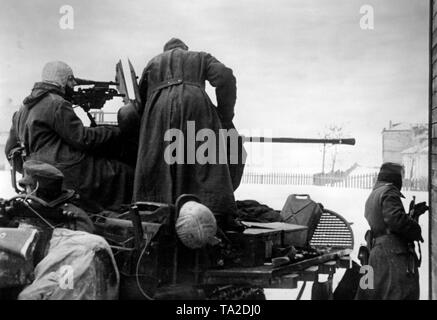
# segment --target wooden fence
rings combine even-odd
[[[312,185],[332,187],[345,188],[370,189],[374,186],[377,178],[377,173],[361,174],[345,176],[339,175],[331,175],[327,174],[323,175],[317,174],[289,173],[274,172],[264,173],[251,172],[249,171],[244,173],[242,180],[242,184],[260,184],[283,185]],[[420,191],[427,191],[427,183],[426,179],[418,179],[413,181],[404,181],[403,190]]]
[[[371,173],[369,174],[362,174],[345,176],[339,175],[314,175],[314,184],[321,186],[327,186],[343,188],[349,188],[370,189],[373,187],[376,181],[377,175],[376,173]]]
[[[313,175],[311,174],[280,173],[277,172],[265,173],[245,172],[242,178],[242,183],[251,184],[266,184],[289,185],[313,185]]]

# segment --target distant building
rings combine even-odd
[[[428,140],[428,129],[426,124],[421,124],[393,123],[390,121],[388,128],[382,131],[383,162],[391,162],[402,163],[402,152],[407,149],[418,145]]]
[[[394,162],[403,164],[405,168],[404,187],[405,190],[427,190],[428,186],[428,128],[426,124],[418,124],[398,123],[394,124],[390,121],[389,128],[382,131],[382,156],[383,162]]]
[[[403,151],[402,154],[402,163],[405,168],[405,178],[410,180],[427,177],[428,173],[428,147],[427,143],[422,143],[422,144],[414,146]]]

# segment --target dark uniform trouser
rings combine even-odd
[[[396,236],[388,235],[376,239],[373,247],[370,252],[369,264],[373,269],[373,274],[374,278],[373,285],[373,289],[364,289],[359,287],[356,298],[360,300],[418,300],[420,293],[419,282],[418,263],[417,256],[409,250],[407,245],[399,240]]]

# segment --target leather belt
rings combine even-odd
[[[386,243],[387,240],[391,239],[391,241],[398,244],[399,245],[403,246],[408,247],[408,242],[406,241],[402,238],[395,234],[389,234],[391,233],[383,235],[378,236],[373,239],[373,246],[380,244]]]
[[[384,232],[377,235],[374,235],[373,237],[374,239],[387,236],[387,235],[391,235],[392,233],[389,231],[391,230],[385,229]]]

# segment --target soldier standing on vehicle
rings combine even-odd
[[[394,163],[384,163],[381,167],[376,183],[365,205],[365,216],[370,226],[367,238],[370,251],[368,265],[373,269],[374,281],[374,288],[359,288],[356,298],[362,300],[419,300],[419,262],[414,247],[414,241],[423,241],[420,227],[417,221],[405,212],[401,199],[404,198],[401,192],[404,169],[401,165]],[[428,208],[422,204],[415,206],[416,216],[424,213]]]
[[[173,129],[180,130],[187,139],[187,122],[194,122],[196,133],[202,129],[212,130],[219,141],[219,130],[234,128],[232,123],[236,98],[236,80],[231,69],[227,67],[211,55],[204,52],[189,51],[187,45],[179,39],[172,38],[164,47],[164,52],[153,58],[144,69],[139,85],[143,106],[141,122],[139,148],[134,185],[134,201],[154,201],[172,203],[183,193],[196,194],[205,205],[212,210],[221,226],[229,229],[236,226],[233,216],[237,211],[233,191],[238,185],[243,170],[231,173],[229,164],[213,163],[200,164],[196,159],[195,163],[178,163],[170,164],[165,161],[164,154],[170,142],[165,140],[165,133]],[[217,107],[213,105],[205,90],[205,79],[216,89]],[[183,155],[177,155],[186,161],[190,151],[185,150]],[[193,142],[197,147],[202,143],[198,141],[186,141],[186,145]]]
[[[74,111],[72,105],[68,100],[72,95],[75,82],[72,69],[65,62],[56,61],[45,64],[42,73],[42,81],[36,83],[30,95],[24,99],[22,107],[14,114],[11,128],[5,151],[7,156],[16,148],[22,147],[26,159],[39,160],[52,165],[61,170],[65,177],[64,183],[67,188],[75,190],[81,197],[82,201],[86,202],[88,209],[92,207],[96,211],[107,209],[117,210],[121,204],[131,202],[133,174],[133,168],[120,161],[100,156],[98,150],[115,150],[120,142],[120,130],[116,127],[85,127]]]

